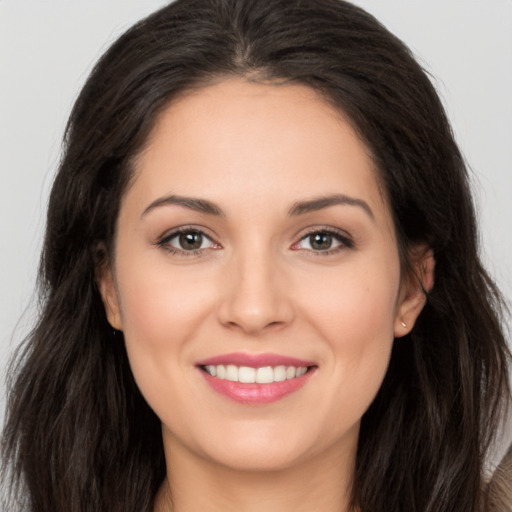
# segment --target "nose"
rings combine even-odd
[[[224,290],[218,310],[219,321],[223,326],[252,335],[259,335],[272,330],[278,330],[288,325],[293,321],[294,313],[292,293],[282,268],[278,268],[277,261],[264,251],[256,252],[247,251],[234,257],[226,270],[222,286]]]

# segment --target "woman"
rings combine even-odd
[[[500,324],[500,295],[478,260],[475,219],[464,165],[436,92],[405,46],[362,10],[341,1],[179,0],[136,25],[117,41],[96,66],[75,105],[68,125],[65,154],[51,194],[41,270],[42,315],[21,359],[11,393],[3,447],[13,475],[13,496],[25,497],[27,510],[242,510],[477,511],[489,504],[483,468],[510,396],[507,377],[508,351]]]

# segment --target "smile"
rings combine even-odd
[[[207,365],[202,367],[209,375],[218,379],[230,381],[250,384],[254,383],[259,384],[269,384],[275,382],[281,382],[301,377],[307,372],[308,367],[303,366],[299,367],[279,365],[274,367],[270,366],[266,366],[255,368],[246,366],[226,365]]]
[[[232,353],[209,358],[195,363],[206,382],[213,391],[233,401],[248,405],[262,405],[277,401],[296,392],[306,385],[319,368],[315,362],[276,354],[260,354]]]

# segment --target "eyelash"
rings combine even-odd
[[[341,245],[325,250],[319,250],[303,249],[317,256],[328,256],[337,253],[346,249],[350,249],[354,248],[354,242],[347,233],[331,228],[313,228],[305,234],[296,242],[292,246],[292,248],[313,235],[318,234],[330,236]]]
[[[345,249],[350,249],[354,247],[354,242],[346,233],[330,228],[313,228],[305,234],[296,242],[292,246],[292,250],[302,250],[293,248],[309,237],[316,234],[326,235],[330,236],[340,244],[333,248],[322,250],[303,249],[316,256],[328,256],[339,252]],[[214,248],[221,248],[220,244],[217,243],[201,229],[186,226],[178,228],[167,234],[157,241],[155,245],[162,248],[172,254],[189,257],[194,256],[200,256],[206,249],[202,248],[191,250],[178,249],[170,245],[170,241],[181,234],[195,234],[200,235],[208,240],[213,244],[218,246]]]
[[[211,243],[220,247],[220,245],[213,241],[211,237],[206,234],[203,230],[197,228],[184,226],[185,227],[178,228],[167,234],[157,241],[155,245],[162,248],[168,252],[174,255],[190,257],[191,256],[199,256],[204,253],[205,248],[201,249],[187,250],[177,248],[170,245],[170,241],[180,235],[188,233],[191,234],[198,234],[210,241]]]

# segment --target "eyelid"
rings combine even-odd
[[[186,225],[177,227],[167,231],[154,242],[154,245],[162,248],[174,254],[186,256],[196,256],[212,249],[219,249],[223,247],[219,244],[211,234],[207,233],[207,229],[203,227],[195,225]],[[351,235],[345,231],[331,226],[311,226],[304,232],[300,236],[297,241],[292,244],[291,249],[305,251],[317,255],[329,255],[347,249],[353,248],[355,244]],[[200,234],[211,242],[211,247],[188,250],[180,249],[169,244],[169,241],[183,233],[192,233]],[[316,233],[327,234],[333,237],[339,243],[335,247],[323,250],[305,249],[296,246],[308,237]]]
[[[347,249],[354,248],[355,245],[352,236],[345,231],[338,228],[327,226],[313,226],[308,228],[306,232],[301,234],[298,240],[291,245],[292,250],[301,250],[309,252],[316,255],[329,255]],[[333,236],[339,244],[335,247],[324,250],[301,249],[294,247],[310,236],[317,233],[326,234]]]
[[[156,240],[154,244],[155,245],[164,249],[173,254],[188,256],[196,256],[211,249],[218,249],[222,246],[215,240],[213,236],[207,233],[205,228],[193,225],[187,225],[185,226],[180,226],[167,231]],[[214,247],[202,248],[191,250],[186,250],[175,247],[169,244],[172,239],[184,233],[195,233],[200,234],[205,238],[209,240]]]

